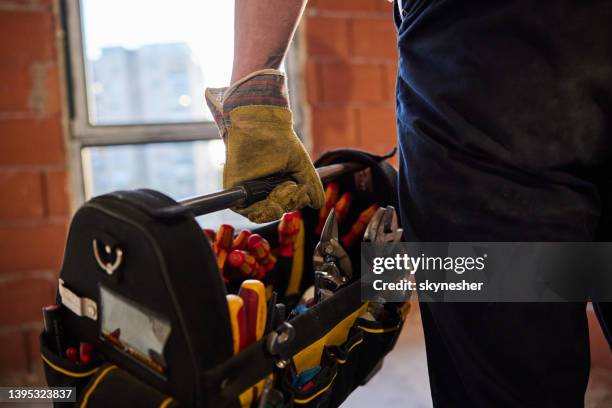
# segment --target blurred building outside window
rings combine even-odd
[[[81,201],[115,190],[142,188],[150,188],[163,192],[176,200],[222,189],[222,167],[225,151],[203,97],[204,88],[227,86],[230,79],[233,54],[233,0],[65,0],[64,6],[67,19],[73,93],[72,97],[73,113],[72,125],[74,159],[82,171],[76,183],[82,185]],[[199,217],[202,225],[215,228],[222,223],[231,223],[239,227],[250,227],[247,220],[229,211]]]

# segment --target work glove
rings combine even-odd
[[[231,208],[256,223],[270,222],[279,219],[283,213],[309,206],[316,209],[320,208],[324,201],[324,194],[321,182],[309,156],[293,129],[284,74],[277,70],[268,69],[255,72],[240,80],[228,88],[208,88],[205,92],[205,97],[225,144],[226,156],[223,174],[223,188],[230,188],[242,182],[281,173],[289,175],[294,179],[278,186],[263,200],[244,208]]]

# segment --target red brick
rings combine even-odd
[[[346,57],[348,54],[348,24],[346,19],[342,18],[310,17],[307,20],[306,39],[307,37],[307,54],[310,56],[335,56]]]
[[[58,65],[54,63],[48,67],[46,81],[46,89],[48,93],[45,109],[45,114],[50,115],[61,114],[62,110],[61,90],[60,77],[61,73]]]
[[[395,101],[396,92],[397,70],[397,60],[392,63],[386,64],[384,69],[385,83],[385,87],[384,92],[385,96],[385,100],[391,101]]]
[[[51,6],[52,6],[55,0],[9,0],[13,3],[19,4],[28,7],[30,7],[30,9],[45,10],[51,11],[52,10]]]
[[[45,186],[47,209],[48,216],[65,216],[70,213],[68,175],[66,171],[62,170],[51,170],[45,173]]]
[[[0,344],[2,345],[0,348],[0,373],[9,374],[15,371],[23,371],[27,370],[27,353],[23,334],[18,330],[13,331],[7,331],[0,334]]]
[[[320,75],[320,64],[316,62],[312,61],[307,61],[305,69],[305,76],[306,98],[308,103],[312,106],[316,105],[318,101],[322,100],[322,95],[320,89],[321,82]]]
[[[0,44],[0,54],[3,60],[12,62],[35,59],[40,60],[53,60],[55,51],[55,40],[53,15],[51,12],[43,13],[35,13],[23,11],[8,10],[0,11],[0,36],[3,40]]]
[[[20,225],[10,225],[0,226],[0,268],[0,272],[8,272],[30,270],[58,270],[61,264],[66,236],[66,225],[62,223],[41,222],[32,224]]]
[[[60,112],[60,104],[59,71],[56,63],[52,61],[32,60],[23,61],[17,60],[0,67],[0,76],[3,80],[0,84],[0,111],[7,112],[30,112],[39,116],[49,116]]]
[[[56,282],[47,278],[26,276],[26,277],[2,281],[0,284],[0,292],[4,294],[0,298],[0,325],[15,325],[30,322],[36,322],[41,320],[41,307],[47,304],[53,303],[56,289]],[[23,351],[27,354],[27,350]]]
[[[384,7],[385,0],[310,0],[307,7],[314,10],[323,10],[346,11],[378,11],[384,9]]]
[[[0,209],[0,219],[4,219],[28,217],[39,217],[43,216],[44,212],[42,189],[42,173],[35,171],[9,171],[5,172],[0,172]]]
[[[351,54],[355,56],[380,58],[397,59],[397,35],[393,23],[391,19],[371,19],[360,18],[358,19],[352,19],[350,24]]]
[[[359,133],[359,146],[364,149],[372,152],[381,154],[387,152],[397,145],[396,116],[394,106],[382,106],[380,107],[371,107],[363,108],[358,110],[357,126]]]
[[[58,115],[50,118],[37,120],[28,119],[8,120],[0,120],[0,165],[51,164],[64,164],[64,147],[60,117]]]
[[[342,147],[354,147],[357,143],[354,113],[352,109],[334,108],[314,108],[311,113],[312,115],[312,126],[313,156],[317,157],[323,152],[330,149]]]
[[[322,100],[326,102],[342,103],[345,104],[353,102],[375,102],[382,101],[384,96],[383,77],[382,69],[379,65],[369,64],[328,63],[321,65],[321,77],[322,83],[320,87],[322,91]]]
[[[0,82],[0,111],[29,111],[32,107],[30,101],[30,97],[33,84],[29,63],[21,62],[11,62],[11,64],[4,64],[0,65],[0,78],[3,78]]]

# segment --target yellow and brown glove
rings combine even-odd
[[[223,176],[223,188],[230,188],[241,182],[282,173],[289,174],[295,181],[286,182],[275,188],[266,199],[245,208],[232,209],[257,223],[269,222],[279,219],[283,213],[309,206],[318,209],[323,205],[324,195],[321,183],[308,154],[293,130],[292,115],[289,106],[284,74],[277,70],[267,69],[250,74],[228,88],[207,88],[205,94],[206,100],[217,124],[226,147],[226,157]]]

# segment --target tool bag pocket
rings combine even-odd
[[[337,374],[335,378],[331,395],[331,406],[335,407],[340,405],[360,383],[359,379],[356,374],[361,358],[363,343],[363,331],[354,326],[350,331],[346,342],[339,346],[329,346],[325,348],[322,360],[322,365],[333,363],[337,364]]]
[[[309,387],[299,387],[291,383],[290,376],[284,375],[282,382],[282,388],[285,394],[291,396],[291,402],[293,407],[300,408],[325,408],[338,406],[332,403],[335,382],[338,374],[338,365],[334,360],[329,360],[324,363],[320,370],[308,383]]]
[[[389,316],[379,320],[373,320],[362,317],[358,318],[355,323],[355,328],[361,331],[363,336],[363,343],[359,355],[359,361],[355,368],[355,372],[357,385],[362,385],[366,383],[380,366],[383,357],[392,350],[403,325],[403,320],[399,310],[392,310]]]
[[[43,367],[47,383],[50,387],[76,387],[77,399],[89,381],[98,371],[101,364],[100,361],[93,360],[86,364],[75,363],[62,356],[53,350],[44,334],[40,335],[40,349]],[[72,406],[72,403],[66,403],[56,402],[55,407]]]
[[[130,408],[177,407],[178,405],[174,399],[137,379],[126,371],[113,364],[105,364],[91,377],[89,382],[81,394],[76,406],[94,408],[104,408],[110,406],[114,408]]]

